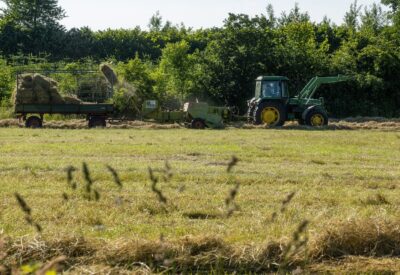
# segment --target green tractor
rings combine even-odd
[[[288,86],[289,78],[281,76],[262,76],[257,78],[256,83],[255,97],[248,101],[248,112],[247,117],[249,122],[256,124],[265,124],[273,127],[278,126],[283,126],[286,121],[291,120],[297,120],[300,125],[316,126],[324,126],[328,124],[328,117],[327,112],[324,106],[324,98],[314,99],[313,97],[319,87],[323,84],[329,84],[347,81],[353,79],[351,76],[339,76],[330,77],[314,77],[308,83],[293,99],[289,95]]]

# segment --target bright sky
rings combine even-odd
[[[168,20],[175,24],[183,22],[186,26],[195,28],[221,26],[229,12],[236,13],[242,13],[253,15],[264,13],[266,9],[267,4],[271,3],[274,7],[276,15],[280,15],[282,11],[289,11],[298,2],[302,11],[308,11],[313,21],[321,21],[325,14],[335,23],[341,24],[345,13],[348,9],[353,0],[236,0],[59,0],[60,5],[66,10],[68,17],[61,22],[68,28],[88,26],[95,30],[111,28],[132,28],[139,25],[142,29],[147,28],[150,17],[158,11],[159,11],[164,20]],[[368,6],[375,2],[381,2],[378,0],[358,0],[359,5]]]

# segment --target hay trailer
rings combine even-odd
[[[85,116],[88,122],[89,128],[102,127],[106,127],[106,121],[113,116],[114,112],[114,106],[111,104],[91,104],[84,103],[80,104],[19,104],[15,105],[15,112],[20,120],[24,120],[26,128],[41,128],[43,125],[44,115],[47,114],[54,115],[52,114],[66,115],[78,115]]]
[[[66,116],[73,115],[86,117],[89,128],[102,127],[106,127],[106,121],[114,116],[114,108],[113,104],[107,104],[103,102],[112,97],[113,91],[113,86],[102,76],[96,71],[85,71],[83,70],[77,71],[48,70],[50,71],[28,71],[18,72],[16,76],[17,86],[14,97],[14,112],[20,120],[24,121],[27,128],[41,128],[43,125],[44,116],[56,114]],[[67,91],[72,97],[66,96],[62,98],[58,92],[59,86],[66,87]],[[47,94],[43,92],[46,81],[51,83],[51,88],[48,89]],[[41,81],[38,86],[35,82],[36,78]],[[53,78],[47,78],[50,74]]]
[[[265,124],[271,126],[283,126],[286,121],[291,120],[297,120],[300,125],[305,125],[317,127],[328,125],[328,117],[327,112],[324,106],[324,98],[314,99],[313,97],[320,86],[324,84],[330,84],[352,80],[355,77],[339,75],[337,76],[319,77],[317,76],[311,79],[304,88],[293,97],[289,96],[288,86],[289,78],[282,76],[261,76],[257,78],[256,83],[255,97],[248,101],[248,121],[257,124]]]

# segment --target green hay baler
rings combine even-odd
[[[194,129],[199,129],[210,128],[215,129],[224,128],[224,122],[230,119],[231,113],[231,109],[228,107],[215,107],[203,102],[191,102],[185,103],[182,110],[174,111],[163,110],[157,100],[146,100],[142,107],[142,118],[145,120],[153,120],[159,123],[184,123]]]

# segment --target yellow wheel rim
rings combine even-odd
[[[262,112],[261,116],[262,120],[263,123],[269,125],[274,125],[278,123],[280,119],[280,114],[277,108],[273,107],[266,107]]]
[[[325,124],[325,120],[323,116],[320,114],[316,114],[311,117],[311,125],[314,126],[323,126]]]

